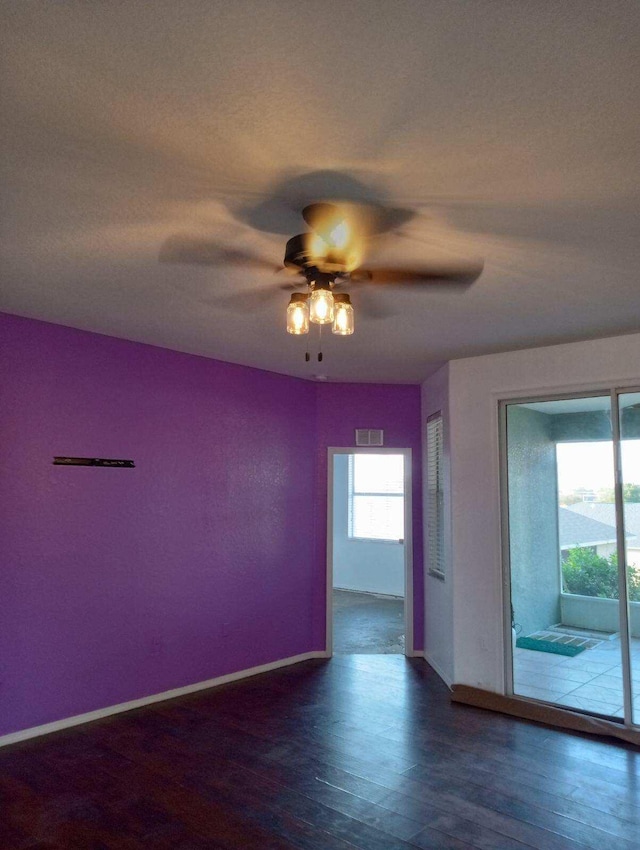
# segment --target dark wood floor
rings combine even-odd
[[[311,662],[15,745],[0,751],[0,847],[94,850],[98,848],[208,850],[219,848],[313,848],[317,850],[394,850],[398,848],[543,848],[547,850],[628,850],[640,847],[640,753],[631,747],[556,730],[449,702],[447,690],[423,661],[391,656],[340,656],[329,662]]]

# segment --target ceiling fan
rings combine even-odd
[[[300,213],[309,230],[292,237],[286,242],[283,264],[279,266],[260,254],[240,247],[230,247],[210,240],[181,236],[170,237],[162,246],[160,257],[163,262],[211,265],[229,264],[290,274],[292,280],[260,287],[259,294],[268,296],[281,289],[301,289],[291,294],[287,312],[287,331],[295,336],[309,333],[310,324],[331,325],[333,334],[346,337],[354,332],[354,312],[350,294],[344,289],[370,285],[418,286],[445,285],[463,288],[472,284],[482,274],[483,264],[480,260],[457,262],[446,261],[385,265],[366,260],[367,254],[374,254],[391,236],[400,237],[408,235],[401,228],[417,215],[413,210],[395,208],[370,198],[353,197],[347,200],[322,200],[304,204]],[[310,176],[326,180],[327,173],[317,172]],[[276,210],[274,230],[282,231]],[[257,229],[268,230],[254,220],[248,222]],[[351,181],[361,194],[362,186]],[[291,219],[291,202],[286,211]]]
[[[349,294],[334,290],[352,284],[455,284],[469,285],[477,279],[482,270],[482,264],[425,264],[418,266],[389,266],[363,265],[367,245],[376,238],[395,229],[412,217],[413,212],[368,205],[320,202],[315,202],[304,207],[301,215],[311,230],[288,239],[285,251],[284,266],[303,279],[308,291],[292,294],[287,312],[287,331],[295,335],[308,332],[310,322],[321,325],[331,323],[333,333],[344,336],[354,333],[354,314]]]

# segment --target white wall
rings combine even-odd
[[[449,394],[451,477],[453,608],[452,614],[455,682],[504,692],[504,668],[498,436],[498,399],[591,390],[607,390],[610,386],[640,386],[640,333],[611,338],[452,361],[449,365]],[[425,620],[440,616],[438,599],[427,594]]]
[[[333,578],[333,587],[404,597],[404,545],[388,541],[365,541],[348,539],[348,454],[335,454],[334,459]]]
[[[602,557],[608,557],[617,551],[617,547],[616,543],[608,543],[596,546],[596,554]]]
[[[450,484],[449,395],[449,366],[445,365],[422,385],[423,483],[423,502],[425,513],[424,530],[425,574],[425,633],[424,637],[425,657],[448,685],[454,681],[453,624],[453,583],[450,571],[451,559]],[[445,539],[444,553],[445,571],[445,580],[429,574],[429,531],[426,520],[428,507],[426,424],[428,417],[440,411],[443,417],[444,503],[445,515],[444,519]]]

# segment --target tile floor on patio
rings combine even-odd
[[[622,667],[620,642],[618,638],[604,641],[598,646],[571,657],[520,648],[516,648],[514,659],[514,694],[596,713],[617,717],[623,717]],[[640,639],[633,638],[631,642],[631,659],[634,701],[634,722],[640,725]]]

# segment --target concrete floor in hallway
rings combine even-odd
[[[404,599],[396,597],[334,589],[333,594],[333,654],[403,654],[405,650],[404,619]]]

